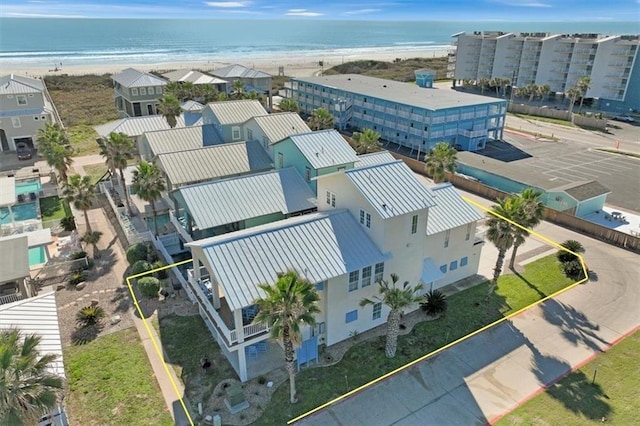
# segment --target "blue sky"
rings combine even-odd
[[[393,1],[331,0],[310,1],[300,0],[215,0],[211,1],[195,0],[0,0],[0,17],[61,17],[112,18],[192,18],[215,19],[316,19],[371,20],[433,20],[456,21],[640,21],[640,0],[397,0]]]

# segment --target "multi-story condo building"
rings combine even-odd
[[[303,113],[311,114],[315,109],[323,107],[333,115],[335,124],[339,129],[356,129],[370,128],[381,134],[381,138],[422,153],[429,151],[435,144],[445,141],[461,150],[475,151],[483,148],[488,140],[502,138],[507,102],[503,100],[449,90],[426,88],[417,85],[359,75],[349,74],[318,77],[294,78],[286,85],[287,96],[296,100]]]
[[[128,68],[112,76],[114,83],[114,96],[117,109],[122,117],[137,117],[157,114],[157,106],[158,100],[163,94],[164,87],[168,82],[164,79],[149,73],[136,70],[132,68]]]
[[[549,85],[552,92],[565,92],[572,87],[584,76],[591,77],[590,87],[584,97],[598,99],[596,106],[601,110],[621,112],[640,109],[640,66],[637,60],[640,35],[623,35],[605,36],[594,34],[511,33],[507,32],[464,32],[453,35],[457,46],[455,55],[450,55],[449,77],[454,78],[454,84],[460,81],[499,78],[509,79],[514,87],[523,87],[529,84]]]

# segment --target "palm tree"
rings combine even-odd
[[[63,194],[68,202],[74,206],[77,210],[82,210],[84,214],[87,234],[92,232],[87,212],[91,207],[96,197],[95,186],[93,185],[89,176],[80,176],[78,173],[69,177],[68,182],[64,185]]]
[[[497,205],[493,205],[492,212],[495,214],[490,214],[487,223],[488,228],[486,234],[487,238],[495,245],[498,250],[498,256],[494,270],[494,275],[491,284],[489,294],[491,294],[497,283],[499,277],[501,273],[506,253],[514,244],[514,226],[508,221],[501,218],[512,220],[517,219],[520,207],[520,202],[518,197],[509,197],[504,199],[499,200]]]
[[[142,161],[138,166],[137,169],[133,171],[133,176],[132,189],[141,199],[151,204],[154,222],[155,235],[158,236],[157,217],[155,202],[162,197],[162,192],[166,190],[166,186],[165,181],[159,169],[155,164]]]
[[[119,170],[120,180],[120,185],[122,189],[128,212],[132,216],[132,210],[130,204],[123,170],[128,166],[128,160],[133,159],[133,155],[134,147],[133,142],[129,137],[122,133],[118,133],[112,132],[106,141],[101,154],[105,157],[108,165],[113,168]]]
[[[280,111],[285,112],[299,112],[299,107],[297,103],[294,99],[284,99],[280,102],[279,107]]]
[[[578,82],[576,86],[580,93],[580,101],[579,112],[583,111],[582,110],[584,98],[585,97],[587,92],[590,88],[591,78],[588,76],[583,76]]]
[[[365,128],[362,132],[355,132],[353,135],[353,140],[355,141],[358,153],[361,154],[366,154],[370,152],[375,152],[380,150],[382,145],[379,140],[381,135],[377,132],[369,128]]]
[[[375,296],[371,299],[365,298],[360,301],[360,306],[364,306],[377,303],[383,303],[391,309],[387,318],[387,327],[385,351],[385,356],[392,359],[396,353],[400,321],[405,309],[416,303],[418,303],[424,299],[419,293],[424,289],[421,283],[412,288],[406,280],[401,288],[396,286],[399,279],[398,275],[391,273],[391,284],[385,280],[380,280],[378,283],[379,296]]]
[[[60,175],[61,179],[66,182],[68,178],[67,174],[69,167],[73,162],[72,156],[74,151],[70,144],[68,136],[65,130],[57,123],[53,124],[47,123],[43,129],[38,130],[38,136],[37,141],[39,154],[44,157],[48,165],[56,169]]]
[[[535,83],[531,83],[526,86],[527,93],[529,96],[529,101],[527,102],[531,103],[536,95],[537,95],[538,87]]]
[[[569,98],[570,99],[569,112],[570,114],[573,113],[573,110],[577,97],[580,96],[580,90],[576,87],[572,87],[567,90],[566,94]]]
[[[545,84],[546,85],[542,85],[538,86],[537,90],[537,94],[540,98],[540,103],[542,104],[546,96],[550,93],[551,89],[549,85]]]
[[[102,232],[96,231],[91,232],[87,232],[82,236],[81,241],[86,244],[92,245],[93,258],[100,258],[99,250],[97,244],[102,236]]]
[[[308,122],[310,128],[317,131],[317,130],[330,129],[334,127],[334,119],[330,112],[324,108],[318,108],[313,111],[313,113],[309,119]]]
[[[560,250],[557,254],[558,260],[562,263],[567,263],[575,260],[578,258],[575,254],[581,254],[585,252],[585,248],[579,241],[575,240],[567,240],[559,245],[567,250]]]
[[[431,176],[435,183],[438,183],[444,181],[446,176],[446,172],[454,173],[455,169],[456,155],[456,150],[447,143],[445,142],[440,142],[427,154],[425,156],[425,171]]]
[[[481,78],[477,81],[477,85],[480,86],[481,90],[481,94],[483,94],[485,89],[489,86],[489,79],[485,78]]]
[[[281,342],[284,346],[286,369],[289,375],[290,387],[290,403],[296,403],[296,394],[295,379],[296,367],[294,361],[294,348],[300,344],[302,339],[300,325],[314,326],[315,322],[314,314],[319,313],[318,303],[319,297],[315,287],[307,280],[302,278],[294,271],[290,271],[278,274],[278,279],[273,285],[263,284],[258,285],[265,293],[264,297],[253,302],[259,310],[257,315],[254,319],[254,323],[266,323],[270,328],[271,336]]]
[[[163,116],[171,128],[175,128],[177,124],[177,117],[179,117],[182,112],[179,100],[175,96],[168,94],[166,94],[158,100],[158,104],[157,109],[159,113]]]
[[[203,84],[197,86],[197,93],[196,97],[199,102],[208,103],[217,100],[219,92],[212,84]]]
[[[16,328],[0,330],[0,424],[7,425],[14,425],[37,424],[40,418],[54,407],[63,388],[63,382],[60,376],[48,373],[57,356],[53,354],[41,355],[37,348],[42,338],[34,334],[24,335]]]
[[[239,80],[235,80],[232,85],[233,91],[233,97],[236,99],[242,99],[244,96],[244,92],[246,88],[245,84],[243,81]]]
[[[515,197],[520,198],[520,210],[516,222],[528,229],[532,229],[540,223],[544,214],[544,205],[540,200],[542,193],[532,188],[527,188]],[[510,270],[514,268],[517,252],[520,245],[524,244],[525,240],[529,235],[529,232],[518,227],[514,227],[514,236],[513,249],[509,265]]]

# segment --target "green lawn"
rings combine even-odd
[[[107,165],[103,163],[98,164],[94,164],[88,165],[83,166],[83,168],[87,174],[91,179],[91,183],[97,183],[102,176],[106,173],[107,169]]]
[[[538,116],[519,113],[510,113],[508,114],[527,120],[532,120],[546,122],[565,126],[570,127],[575,127],[575,125],[570,121],[562,119],[558,119],[549,117]]]
[[[512,425],[561,425],[566,426],[592,424],[602,424],[602,418],[606,418],[606,424],[627,425],[638,424],[638,413],[640,413],[640,398],[638,398],[638,382],[640,375],[638,360],[640,353],[640,332],[636,332],[589,363],[552,386],[545,392],[537,396],[496,423],[501,426]],[[596,380],[592,384],[594,373],[597,369]]]
[[[74,149],[74,156],[82,156],[100,153],[100,147],[96,141],[99,136],[92,126],[85,124],[78,124],[67,127],[67,131],[69,135],[70,141]]]
[[[487,299],[488,284],[478,285],[448,298],[449,308],[445,316],[437,320],[424,322],[417,325],[410,334],[398,338],[398,352],[395,358],[387,359],[384,355],[384,337],[362,342],[349,350],[341,362],[331,367],[308,369],[302,371],[298,374],[296,384],[300,401],[294,405],[289,405],[288,386],[284,385],[279,387],[261,420],[262,424],[284,424],[288,420],[297,416],[401,366],[499,319],[565,287],[573,282],[564,276],[554,255],[541,259],[525,266],[525,270],[521,277],[510,275],[501,277],[495,293]]]
[[[145,352],[135,328],[130,328],[125,330],[104,336],[84,345],[65,348],[64,357],[69,390],[65,401],[69,408],[71,424],[88,425],[173,425],[173,420],[167,409]]]
[[[71,216],[72,213],[68,204],[67,201],[56,196],[50,196],[52,197],[40,198],[39,200],[42,219],[43,222],[54,220],[58,220],[63,218],[67,216]]]

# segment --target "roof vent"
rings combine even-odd
[[[382,86],[385,88],[387,88],[387,85],[385,84]]]
[[[386,204],[382,204],[382,207],[385,211],[387,209],[387,205]]]
[[[315,153],[317,157],[319,157],[319,153],[317,152]]]
[[[351,81],[351,78],[349,76],[348,81]]]

